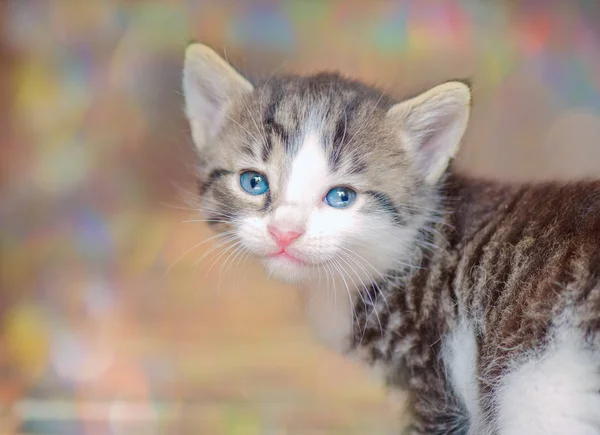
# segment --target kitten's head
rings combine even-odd
[[[257,256],[271,275],[292,282],[336,276],[346,281],[364,283],[379,276],[408,258],[414,249],[416,237],[436,206],[436,187],[455,153],[467,125],[470,103],[470,89],[461,82],[448,82],[406,101],[398,102],[361,83],[325,73],[304,77],[288,76],[271,78],[262,83],[251,84],[208,47],[194,43],[187,48],[183,77],[186,110],[194,142],[200,157],[199,171],[200,189],[205,217],[237,247]]]

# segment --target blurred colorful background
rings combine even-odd
[[[493,1],[353,1],[297,0],[293,1],[169,0],[6,0],[1,3],[0,76],[1,115],[0,202],[0,435],[31,434],[207,434],[212,435],[295,434],[396,434],[399,410],[387,403],[383,390],[360,368],[312,342],[292,290],[266,280],[252,261],[232,265],[227,255],[219,257],[211,242],[200,243],[212,235],[202,224],[188,221],[198,217],[183,199],[193,189],[194,156],[183,115],[179,81],[184,45],[193,38],[211,45],[244,72],[269,75],[275,71],[311,72],[320,69],[338,69],[400,95],[418,91],[446,79],[468,77],[475,83],[473,117],[458,164],[476,175],[516,180],[600,176],[600,2],[595,0]]]

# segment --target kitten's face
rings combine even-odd
[[[414,174],[403,152],[396,146],[394,134],[385,126],[385,105],[375,106],[379,95],[367,99],[351,86],[333,76],[320,76],[307,79],[272,79],[268,84],[255,88],[231,108],[213,147],[206,150],[205,168],[202,172],[201,183],[204,187],[204,211],[208,219],[227,220],[220,228],[232,231],[240,245],[260,258],[270,274],[291,281],[312,277],[326,279],[328,274],[342,275],[349,281],[362,280],[379,271],[385,271],[408,248],[407,244],[413,237],[425,193],[423,181]]]
[[[446,166],[451,153],[445,152],[440,165],[435,146],[424,163],[406,144],[413,138],[402,136],[397,124],[414,112],[412,107],[396,105],[389,99],[361,84],[328,74],[305,77],[272,78],[266,83],[253,87],[205,47],[192,58],[188,48],[184,84],[188,114],[201,160],[199,173],[204,215],[235,247],[258,257],[271,275],[290,282],[336,279],[359,285],[379,276],[408,258],[419,230],[432,215],[431,209],[435,207],[435,183]],[[435,142],[430,123],[424,126],[423,141]]]

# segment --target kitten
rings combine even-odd
[[[461,176],[450,166],[466,128],[470,109],[470,88],[462,82],[447,82],[406,101],[397,101],[361,83],[328,72],[305,77],[283,76],[251,84],[208,47],[195,43],[187,48],[183,77],[186,111],[199,157],[198,173],[203,212],[213,228],[237,247],[258,257],[269,274],[297,285],[305,296],[311,324],[323,342],[380,370],[390,387],[410,392],[413,419],[410,431],[415,434],[600,434],[600,181],[523,185],[503,185]]]

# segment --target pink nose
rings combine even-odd
[[[273,226],[269,226],[268,229],[270,233],[277,243],[282,249],[290,245],[298,238],[302,235],[302,231],[297,231],[281,230],[278,228]]]

